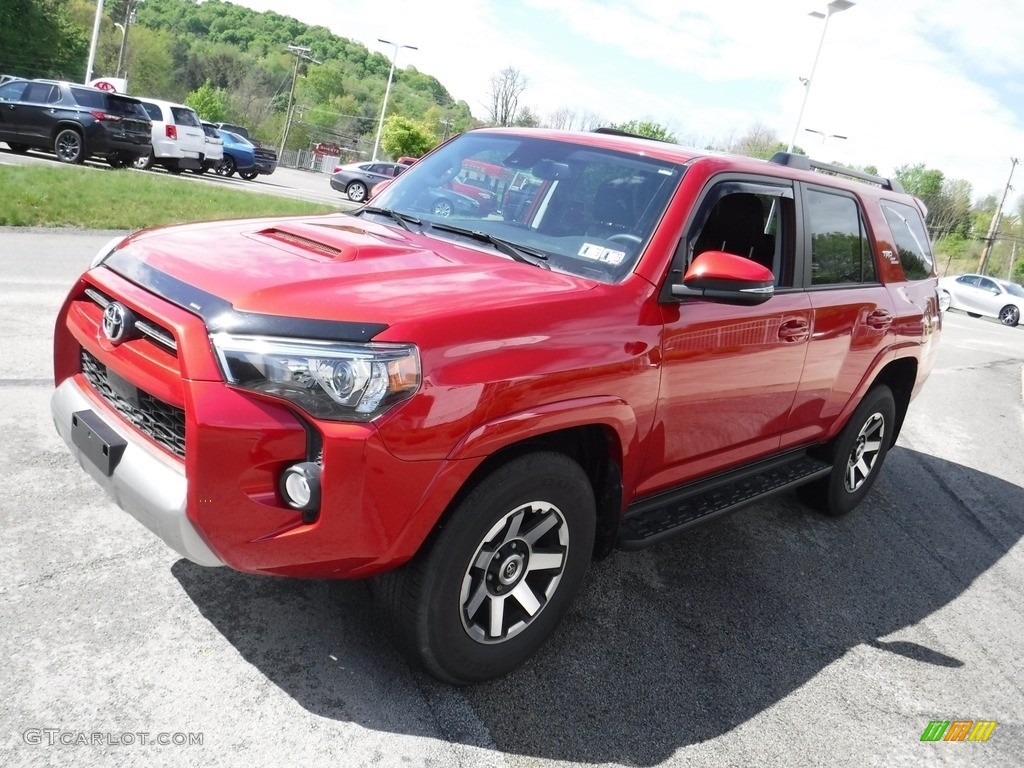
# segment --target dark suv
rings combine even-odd
[[[123,167],[150,151],[150,122],[138,101],[134,98],[81,85],[58,81],[14,79],[0,85],[0,137],[14,152],[26,152],[31,148],[53,151],[61,162],[77,164],[92,156],[105,157],[112,167]]]

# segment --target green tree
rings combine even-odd
[[[393,157],[407,156],[412,157],[420,157],[436,144],[436,138],[428,126],[416,121],[396,115],[391,115],[385,122],[381,140],[381,146],[387,154]]]
[[[756,121],[740,139],[730,144],[728,151],[733,153],[768,160],[777,152],[786,150],[787,146],[779,137],[776,131]]]
[[[676,136],[672,133],[666,127],[651,121],[631,120],[626,122],[611,124],[612,128],[618,130],[652,139],[673,143],[676,143]]]
[[[89,43],[88,33],[74,23],[70,15],[67,0],[4,0],[0,5],[0,72],[28,77],[54,77],[80,81],[85,74]]]
[[[202,119],[208,122],[225,122],[227,117],[227,101],[224,91],[213,87],[208,78],[202,86],[189,94],[184,101],[185,105],[194,109]]]

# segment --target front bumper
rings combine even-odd
[[[204,541],[186,514],[187,483],[183,467],[150,448],[139,435],[116,420],[103,418],[106,425],[128,444],[109,477],[79,449],[72,437],[72,417],[74,413],[87,410],[103,416],[74,378],[68,378],[56,389],[51,398],[51,412],[58,432],[82,467],[122,509],[128,512],[180,555],[202,566],[220,566],[224,564]]]

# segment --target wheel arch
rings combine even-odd
[[[892,392],[896,405],[896,421],[893,431],[890,445],[894,444],[901,430],[912,396],[918,372],[918,361],[910,357],[904,357],[895,360],[887,364],[878,374],[872,383],[869,390],[883,384],[889,387]]]
[[[623,451],[619,433],[607,424],[593,423],[537,434],[509,444],[490,454],[477,466],[446,507],[434,529],[439,531],[447,516],[474,487],[498,467],[522,455],[543,451],[552,451],[564,454],[578,463],[586,474],[594,491],[596,508],[594,558],[603,559],[613,550],[622,510],[622,473]]]

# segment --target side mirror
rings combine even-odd
[[[393,179],[385,179],[375,184],[370,191],[370,194],[368,195],[368,199],[371,199],[376,196],[392,183]]]
[[[771,271],[762,265],[743,257],[721,251],[705,251],[694,259],[684,275],[682,284],[673,284],[671,289],[672,295],[679,298],[696,297],[727,303],[746,305],[758,305],[770,299],[774,293],[774,277]]]

